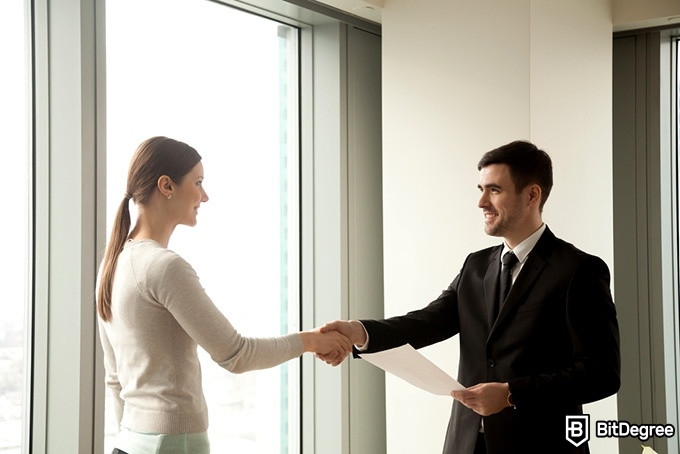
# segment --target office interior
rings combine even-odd
[[[390,317],[424,306],[451,282],[468,253],[499,242],[484,235],[477,200],[477,161],[484,152],[516,139],[528,139],[549,152],[553,160],[555,185],[542,217],[552,230],[580,248],[603,258],[612,272],[612,287],[621,329],[622,385],[618,395],[584,406],[591,419],[679,425],[680,414],[680,331],[677,197],[678,109],[678,37],[680,33],[680,3],[675,0],[417,0],[216,0],[211,2],[290,25],[299,31],[299,100],[300,239],[300,328],[309,329],[334,319]],[[21,447],[9,452],[58,453],[104,453],[105,389],[92,295],[106,239],[106,166],[107,162],[105,0],[26,0],[24,6],[30,30],[31,245],[29,250],[31,283],[26,340],[25,407],[21,426]],[[298,441],[285,452],[337,454],[441,452],[452,400],[432,395],[358,360],[349,359],[335,369],[309,356],[299,362]],[[455,377],[459,349],[455,339],[422,349],[424,355]],[[640,453],[640,440],[590,437],[592,453]],[[678,435],[647,441],[659,453],[680,452]]]

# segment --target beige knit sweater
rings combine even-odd
[[[193,268],[180,256],[151,240],[136,240],[127,242],[119,257],[112,290],[112,319],[108,322],[99,321],[99,331],[104,354],[107,386],[111,388],[116,400],[115,414],[120,425],[137,432],[174,434],[202,432],[208,429],[207,409],[201,386],[201,371],[197,353],[197,344],[206,350],[219,365],[234,373],[273,367],[301,355],[304,349],[299,333],[269,338],[249,338],[241,336],[207,296]]]

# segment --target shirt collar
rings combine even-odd
[[[514,249],[510,249],[504,241],[501,257],[508,251],[512,251],[518,259],[519,263],[524,263],[529,254],[536,244],[547,227],[544,222],[539,229],[520,243]]]

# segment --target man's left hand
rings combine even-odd
[[[490,382],[492,383],[481,383],[460,391],[454,391],[450,394],[464,405],[482,416],[488,416],[499,412],[509,406],[508,399],[509,391],[509,387],[507,383]]]

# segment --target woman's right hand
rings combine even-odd
[[[352,344],[348,338],[339,332],[335,331],[331,331],[322,333],[320,328],[300,333],[302,337],[304,352],[312,352],[324,357],[327,363],[336,366],[341,363],[352,350]]]

